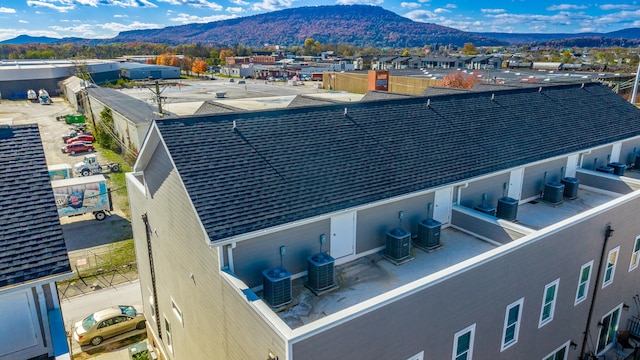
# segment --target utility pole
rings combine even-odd
[[[162,89],[158,80],[155,80],[154,85],[155,85],[153,88],[149,86],[149,90],[154,94],[155,100],[157,104],[158,110],[158,115],[162,117],[164,115],[162,107],[162,102],[167,98],[161,95],[162,93],[167,87],[173,85],[177,85],[174,83],[163,83]]]

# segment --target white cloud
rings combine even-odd
[[[67,11],[75,9],[75,5],[71,4],[72,5],[57,5],[54,3],[45,1],[31,0],[27,0],[27,5],[30,6],[37,7],[41,7],[51,9],[60,12],[67,12]]]
[[[495,13],[504,13],[507,11],[504,9],[481,9],[481,12],[484,13],[490,13],[488,14]]]
[[[20,19],[19,22],[20,23],[24,23],[25,24],[30,23],[28,21]]]
[[[230,0],[230,2],[237,5],[244,6],[249,5],[249,3],[245,1],[241,0]]]
[[[336,4],[341,5],[354,5],[358,4],[369,5],[378,5],[383,3],[383,0],[336,0]]]
[[[223,6],[217,3],[205,0],[157,0],[160,2],[168,3],[171,5],[185,5],[190,6],[196,8],[204,8],[219,11],[223,10]]]
[[[260,2],[254,3],[252,6],[252,10],[257,11],[273,11],[287,8],[291,8],[296,0],[263,0]]]
[[[240,13],[245,12],[244,8],[240,7],[228,7],[225,9],[227,12],[234,13]]]
[[[425,22],[429,22],[433,23],[437,20],[444,20],[446,19],[440,17],[433,12],[428,10],[415,10],[407,13],[403,16],[415,21]]]
[[[418,0],[419,3],[424,3],[429,2],[432,0]]]
[[[0,13],[16,13],[16,10],[12,8],[0,7]]]
[[[401,2],[400,5],[402,8],[413,9],[421,7],[421,4],[412,2]]]
[[[443,8],[436,8],[435,10],[434,8],[434,13],[438,14],[445,13],[451,13],[451,10],[450,10]]]
[[[446,4],[445,7],[446,8],[452,9],[456,9],[458,7],[456,6],[458,5],[454,4],[448,3],[450,4]]]
[[[633,10],[638,9],[638,5],[620,4],[606,4],[598,6],[600,9],[605,11],[610,10]]]
[[[546,8],[546,10],[551,11],[559,11],[574,10],[578,10],[585,9],[588,7],[584,5],[563,4],[558,4],[560,5],[553,5]]]
[[[153,29],[163,28],[165,25],[161,24],[145,23],[135,21],[129,24],[115,23],[115,22],[100,24],[96,25],[99,27],[106,30],[110,30],[114,32],[119,32],[132,30]],[[95,25],[89,25],[92,26],[97,26]]]
[[[179,13],[176,17],[168,19],[175,22],[179,22],[184,24],[193,23],[205,23],[235,18],[238,16],[234,15],[218,15],[199,17],[200,16],[191,15],[183,13]]]
[[[125,14],[114,14],[113,17],[116,18],[128,18],[129,16]]]

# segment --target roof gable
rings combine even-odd
[[[640,111],[601,84],[549,86],[542,90],[529,88],[490,92],[478,92],[430,97],[417,97],[270,111],[226,114],[218,116],[157,121],[157,126],[211,241],[217,241],[242,234],[418,191],[640,135],[637,123]],[[200,150],[187,144],[203,144]]]
[[[0,127],[0,288],[71,271],[66,248],[50,182],[45,158],[37,125]]]

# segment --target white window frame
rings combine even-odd
[[[603,278],[602,288],[604,288],[613,282],[615,273],[615,270],[619,253],[620,246],[617,246],[609,251],[606,258],[606,264],[604,273]],[[610,270],[610,275],[608,280],[607,278],[607,274]],[[612,256],[613,254],[613,261],[611,264],[610,260]]]
[[[606,346],[598,353],[596,355],[600,356],[608,350],[616,345],[616,341],[615,337],[620,323],[621,312],[623,304],[621,303],[603,316],[599,323],[602,324],[604,323],[604,319],[612,314],[617,311],[618,315],[616,321],[615,329],[613,337],[610,344]],[[596,352],[600,344],[600,338],[602,330],[607,330],[603,326],[599,326],[599,328],[596,340]]]
[[[452,354],[452,360],[457,360],[458,356],[462,354],[457,354],[458,342],[461,337],[470,332],[469,347],[466,351],[466,360],[472,360],[473,354],[474,341],[476,324],[475,323],[461,330],[454,335],[454,340]]]
[[[510,304],[506,308],[504,322],[503,330],[501,340],[501,352],[507,349],[512,346],[518,342],[519,329],[520,327],[523,308],[524,297],[523,297]],[[510,310],[518,305],[518,312],[517,319],[512,325],[508,324],[509,318],[509,314]],[[507,342],[505,338],[506,336],[508,327],[513,326],[511,325],[515,326],[514,331],[513,339]]]
[[[640,263],[640,236],[637,236],[634,242],[634,246],[633,247],[632,252],[629,269],[629,272],[637,268]]]
[[[174,299],[172,297],[171,300],[171,307],[173,312],[183,327],[184,327],[183,313],[177,305]]]
[[[565,349],[564,356],[562,360],[567,360],[568,356],[569,350],[570,341],[568,341],[553,351],[549,354],[542,358],[542,360],[549,360],[550,356],[552,359],[550,360],[556,360],[555,358],[556,354],[564,348]]]
[[[589,289],[594,260],[591,260],[590,262],[583,264],[580,270],[579,274],[578,283],[576,291],[576,295],[575,299],[574,306],[582,302],[588,298]],[[582,279],[582,274],[585,268],[589,267],[589,270],[587,278],[583,283]],[[580,289],[583,284],[584,286],[584,293],[580,298]]]
[[[408,360],[424,360],[424,351],[422,351],[419,353],[414,355],[407,359]]]
[[[557,297],[558,296],[559,284],[560,279],[559,278],[546,285],[544,289],[540,314],[539,324],[538,328],[543,326],[552,321],[554,316]],[[553,297],[548,303],[546,299],[547,291],[555,286]],[[544,318],[544,310],[547,305],[550,305],[550,309],[548,318]]]
[[[165,332],[166,336],[165,338],[165,342],[168,348],[172,354],[174,353],[173,348],[173,341],[172,328],[171,323],[166,315],[162,314],[165,322]]]

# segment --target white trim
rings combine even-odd
[[[184,326],[184,320],[182,311],[178,306],[176,303],[174,298],[172,297],[170,297],[171,301],[171,307],[172,311],[176,317],[179,321],[182,326],[183,328]]]
[[[466,356],[466,360],[472,360],[473,354],[474,343],[476,323],[475,323],[461,330],[454,334],[454,339],[452,353],[452,360],[456,360],[458,355],[457,353],[458,341],[460,337],[470,332],[469,348],[468,348]]]
[[[424,351],[422,351],[408,358],[407,360],[423,360],[424,358]]]
[[[555,311],[555,308],[557,300],[559,288],[559,283],[560,279],[559,278],[545,286],[543,293],[541,308],[539,321],[538,328],[540,328],[553,320]],[[546,303],[546,296],[548,289],[555,286],[553,295],[553,299],[548,303]],[[546,305],[550,305],[551,306],[548,319],[543,319],[544,314],[544,310]]]
[[[612,147],[610,157],[610,163],[617,162],[619,162],[622,145],[622,142],[617,142],[612,144]]]
[[[581,266],[578,278],[578,284],[576,289],[576,293],[574,303],[574,307],[588,298],[591,276],[593,268],[594,260],[591,260]],[[585,283],[585,287],[583,296],[579,298],[579,294],[582,277],[582,272],[588,265],[589,271],[587,279]]]
[[[609,251],[605,260],[606,261],[605,266],[605,271],[603,275],[603,280],[601,288],[605,289],[604,288],[612,283],[614,279],[615,271],[619,254],[619,252],[620,246],[617,246]],[[607,281],[607,271],[609,268],[609,260],[612,255],[612,253],[616,253],[615,254],[612,265],[611,266],[611,274],[609,279]]]
[[[637,268],[640,263],[640,249],[636,251],[636,246],[637,248],[639,244],[640,246],[640,235],[638,235],[635,239],[634,244],[633,242],[632,252],[630,260],[629,272]],[[635,260],[634,262],[634,258],[635,256]]]
[[[130,173],[126,173],[124,177],[130,180],[128,183],[132,185],[137,190],[146,197],[147,196],[146,189],[143,183],[142,183],[135,177],[137,176],[141,176],[145,177],[143,172],[138,172],[134,173],[132,172]]]
[[[501,337],[501,352],[507,349],[512,346],[518,342],[519,330],[521,323],[523,308],[524,297],[523,297],[510,304],[506,307],[504,321],[503,329]],[[508,322],[509,318],[509,314],[510,310],[518,306],[517,320],[510,325],[515,325],[513,337],[510,341],[505,341],[506,332],[508,327],[510,326]]]
[[[601,317],[600,322],[602,325],[604,318],[611,315],[616,311],[618,311],[618,316],[617,316],[615,329],[617,331],[620,323],[621,311],[623,304],[624,303],[620,303],[620,304]],[[612,339],[611,343],[603,348],[603,350],[596,354],[599,356],[601,355],[616,344],[615,336],[614,334],[614,339]],[[599,345],[600,339],[600,335],[603,330],[605,330],[604,327],[600,327],[596,339],[596,343],[595,350],[597,351]]]
[[[173,347],[174,341],[172,327],[172,325],[167,316],[163,313],[165,332],[164,332],[166,336],[163,338],[164,342],[164,343],[169,350],[172,355],[174,354],[174,345]]]

